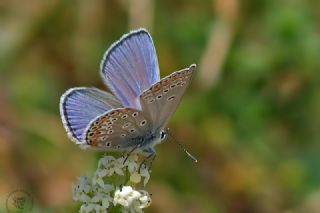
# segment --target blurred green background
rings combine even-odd
[[[158,156],[153,165],[153,172],[147,188],[152,195],[153,203],[145,212],[204,212],[239,213],[244,212],[275,213],[320,212],[320,78],[320,0],[203,0],[199,1],[143,0],[76,0],[72,1],[56,0],[31,0],[27,2],[3,0],[0,4],[0,212],[6,212],[5,203],[9,193],[17,189],[23,189],[29,192],[34,200],[33,212],[78,212],[79,204],[72,201],[71,186],[77,176],[93,172],[100,154],[81,150],[69,141],[61,123],[58,105],[61,94],[70,87],[83,86],[94,86],[105,89],[98,72],[100,61],[105,50],[123,34],[137,27],[147,27],[153,37],[157,51],[162,77],[196,62],[198,66],[196,75],[176,113],[168,125],[176,139],[185,144],[198,159],[200,163],[194,164],[177,145],[168,141],[157,147]]]

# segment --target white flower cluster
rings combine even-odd
[[[136,155],[132,155],[125,161],[124,156],[117,159],[112,156],[105,156],[100,159],[98,163],[98,167],[92,178],[85,176],[78,177],[79,183],[72,185],[73,193],[73,200],[82,202],[82,204],[79,212],[84,213],[95,212],[99,213],[106,212],[129,212],[131,213],[142,212],[142,209],[147,207],[152,203],[148,192],[141,190],[135,190],[134,187],[139,184],[145,186],[150,177],[148,169],[142,166],[141,168]]]
[[[134,190],[131,186],[125,186],[121,188],[123,189],[118,189],[115,191],[114,202],[113,200],[114,205],[120,204],[121,205],[125,208],[123,212],[142,212],[142,208],[146,208],[147,207],[151,204],[151,200],[148,193],[146,191],[142,190],[138,191]]]

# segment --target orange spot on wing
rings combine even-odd
[[[157,84],[153,86],[152,89],[153,92],[156,92],[160,90],[161,86],[160,84]]]
[[[98,130],[96,131],[95,132],[92,140],[92,144],[90,145],[95,146],[97,146],[98,141],[97,143],[97,137],[98,137],[100,132]]]
[[[165,79],[161,82],[163,87],[164,86],[165,86],[169,84],[170,80],[167,78]]]
[[[97,141],[96,137],[92,139],[92,141],[91,145],[93,146],[97,146]]]

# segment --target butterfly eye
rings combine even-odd
[[[166,135],[165,131],[161,131],[160,134],[160,138],[161,140],[165,139]]]

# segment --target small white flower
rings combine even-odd
[[[114,175],[114,173],[118,174],[118,175],[122,176],[124,175],[124,171],[122,170],[124,166],[123,163],[121,163],[117,160],[110,162],[109,165],[106,166],[106,170],[107,174],[105,175],[110,176]]]
[[[87,204],[82,204],[80,208],[79,213],[86,213],[86,207],[85,209],[86,205]]]
[[[124,174],[123,170],[121,169],[123,168],[115,167],[114,169],[115,173],[121,176],[125,175]]]
[[[109,196],[104,198],[102,201],[102,207],[106,209],[107,209],[112,201],[113,201],[111,197],[110,198],[110,194]]]
[[[98,171],[98,175],[102,178],[106,176],[107,176],[108,173],[107,169],[99,169]]]
[[[130,180],[131,182],[136,184],[140,182],[141,181],[141,177],[140,174],[139,174],[136,172],[130,175]]]
[[[117,189],[119,190],[117,190],[120,196],[125,197],[129,195],[133,190],[131,186],[123,186],[121,190]]]
[[[92,180],[92,184],[94,185],[98,184],[102,187],[104,186],[104,182],[100,174],[100,170],[98,169],[95,173]]]
[[[91,199],[87,194],[83,193],[81,193],[78,199],[79,201],[87,203],[91,201]]]
[[[150,179],[150,175],[148,169],[144,167],[145,168],[141,168],[140,174],[143,178],[144,176],[144,184],[143,182],[144,186],[145,186],[149,180]]]
[[[134,161],[128,160],[127,164],[126,164],[128,168],[128,170],[131,174],[135,172],[138,168],[138,164]]]
[[[105,184],[103,188],[103,191],[108,193],[112,191],[112,189],[113,191],[115,187],[114,186],[114,185],[109,184]]]
[[[102,202],[103,198],[104,198],[102,194],[98,192],[98,194],[97,192],[91,200],[91,202],[95,203]]]
[[[149,196],[145,195],[143,196],[140,198],[139,198],[141,205],[138,207],[142,208],[145,208],[151,205],[151,200]]]
[[[95,210],[95,205],[93,204],[83,204],[80,209],[80,212],[83,213],[88,213],[92,211],[94,208]]]
[[[79,196],[81,191],[79,189],[79,185],[77,184],[73,184],[72,187],[72,193],[74,197],[78,197]]]
[[[150,205],[151,201],[151,200],[147,192],[142,190],[140,191],[135,190],[130,186],[124,186],[121,190],[119,189],[116,190],[113,203],[115,205],[119,204],[128,209],[130,209],[130,212],[142,212],[142,210],[141,209],[146,207]]]
[[[124,175],[123,171],[124,172],[123,170],[125,166],[123,162],[124,162],[123,158],[118,158],[120,159],[115,160],[113,163],[114,168],[116,173],[119,175],[123,176]]]
[[[109,162],[116,160],[113,156],[105,156],[99,160],[98,164],[98,168],[102,167],[105,168],[109,165]]]
[[[139,191],[133,190],[132,190],[130,194],[129,192],[129,198],[135,200],[140,198],[141,197],[141,193]]]
[[[104,206],[96,205],[95,208],[96,213],[107,213],[107,212],[106,208],[102,207]]]
[[[78,186],[78,191],[81,191],[87,193],[91,190],[91,186],[89,178],[86,176],[80,176],[79,178],[78,176],[79,184],[77,184]]]

